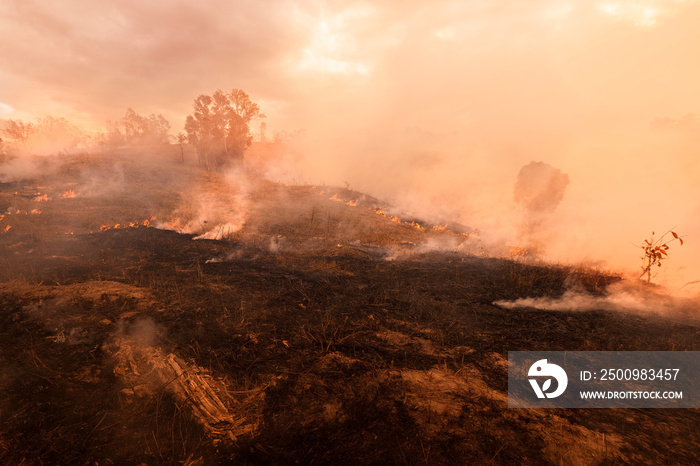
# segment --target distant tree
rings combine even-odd
[[[86,137],[82,131],[63,117],[57,117],[47,116],[37,120],[37,122],[34,126],[34,131],[31,137],[35,152],[39,153],[66,152],[72,151],[78,148],[81,142],[85,141]]]
[[[35,129],[33,124],[31,122],[26,124],[20,120],[13,120],[11,119],[6,121],[1,130],[6,137],[17,143],[22,143],[27,141]]]
[[[193,115],[188,116],[185,123],[185,128],[189,142],[195,146],[198,155],[199,163],[209,169],[217,169],[231,162],[240,162],[246,149],[250,146],[252,139],[249,124],[255,118],[264,118],[257,104],[252,102],[247,94],[239,89],[234,89],[228,93],[218,90],[212,96],[202,95],[196,98],[193,105],[194,111]]]
[[[266,122],[262,121],[261,123],[260,121],[260,142],[264,143],[267,142],[266,137],[266,131],[267,127]]]
[[[37,119],[36,123],[24,123],[20,120],[8,120],[2,128],[1,131],[8,139],[16,149],[44,155],[55,153],[68,152],[76,149],[86,138],[84,132],[62,117],[45,116],[45,117]]]
[[[690,113],[680,118],[676,119],[668,117],[658,117],[651,121],[651,129],[654,131],[674,131],[689,134],[699,135],[700,131],[700,116]]]
[[[147,117],[142,116],[135,112],[132,108],[128,108],[125,114],[125,116],[115,122],[108,122],[108,127],[106,132],[101,135],[100,140],[100,144],[108,146],[117,147],[128,144],[134,145],[149,144],[162,144],[170,142],[170,123],[160,114],[152,114]]]
[[[177,136],[177,140],[179,144],[181,151],[182,162],[184,165],[184,145],[186,141],[187,143],[187,137],[184,133],[180,132]]]

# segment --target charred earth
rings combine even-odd
[[[699,350],[698,323],[683,316],[663,316],[593,310],[582,312],[500,308],[493,301],[560,295],[573,283],[595,295],[618,278],[591,271],[484,256],[476,231],[456,225],[428,223],[405,217],[376,199],[345,189],[316,186],[285,186],[250,175],[200,172],[195,166],[179,164],[179,152],[151,162],[121,154],[42,159],[35,174],[0,185],[0,333],[0,462],[4,464],[340,464],[457,464],[478,463],[529,464],[700,463],[698,410],[516,410],[507,408],[507,350]]]

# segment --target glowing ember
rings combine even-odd
[[[37,209],[34,209],[29,212],[32,214],[40,214],[43,212]]]
[[[11,225],[7,225],[4,229],[3,231],[6,232],[10,230],[12,228]]]
[[[384,216],[390,219],[392,222],[412,227],[419,230],[424,230],[425,227],[414,221],[409,222],[407,221],[403,221],[397,216],[393,216],[385,213],[385,211],[380,207],[369,208],[377,214]],[[338,202],[342,202],[349,206],[353,206],[354,207],[358,205],[356,200],[347,200],[340,198],[335,194],[328,199]],[[437,226],[432,228],[433,230],[438,231],[442,231],[446,230],[446,225],[442,226]],[[320,191],[319,194],[322,195],[324,191]]]
[[[513,247],[515,246],[509,248],[509,252],[508,257],[513,258],[523,258],[537,256],[540,252],[539,248],[535,247]]]
[[[51,200],[51,198],[49,198],[47,194],[43,194],[38,196],[33,199],[34,202],[46,202]]]
[[[100,231],[104,231],[112,229],[120,229],[140,227],[150,227],[157,217],[153,216],[145,220],[139,221],[135,221],[127,223],[122,224],[108,225],[103,225],[100,227]]]
[[[73,191],[72,189],[65,192],[60,196],[63,198],[72,198],[76,197],[74,190]]]

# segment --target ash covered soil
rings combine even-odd
[[[412,464],[520,463],[531,464],[700,463],[699,410],[625,409],[507,409],[507,352],[522,350],[700,350],[698,321],[682,315],[658,315],[598,310],[550,312],[529,308],[504,309],[492,303],[524,297],[559,297],[573,285],[594,295],[619,279],[593,271],[484,256],[477,232],[456,224],[431,225],[399,214],[378,200],[347,189],[276,184],[251,175],[203,173],[196,166],[177,164],[179,154],[148,162],[139,157],[115,154],[42,159],[43,168],[20,180],[0,184],[0,333],[0,464],[276,464],[297,463]]]

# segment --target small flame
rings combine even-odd
[[[40,214],[43,212],[37,209],[34,209],[29,212],[32,214]]]
[[[7,232],[13,227],[11,225],[7,225],[4,229],[4,230],[2,231]]]
[[[441,232],[446,230],[447,226],[447,224],[443,225],[437,225],[432,227],[432,230]]]
[[[61,196],[63,198],[72,198],[76,197],[75,191],[71,189],[69,190],[64,192]]]
[[[44,195],[39,195],[32,200],[35,202],[46,202],[51,200],[51,198],[49,198],[47,194],[42,194]]]
[[[537,256],[540,252],[539,248],[535,247],[513,247],[515,246],[509,248],[509,257],[514,258],[523,258]]]
[[[407,221],[403,221],[397,216],[393,216],[386,214],[384,210],[380,207],[373,208],[369,210],[373,210],[376,214],[384,216],[390,219],[392,222],[412,227],[419,230],[424,230],[425,227],[414,221],[409,222]],[[358,205],[356,200],[353,199],[348,201],[338,197],[336,193],[329,198],[329,199],[333,201],[346,203],[346,205],[354,207]],[[443,231],[446,229],[446,225],[442,226],[433,227],[434,230],[439,231]],[[323,195],[323,190],[318,193]]]
[[[133,221],[128,223],[111,225],[103,225],[100,227],[100,231],[106,231],[112,229],[120,229],[140,227],[150,227],[157,217],[153,216],[149,218],[142,221]]]

